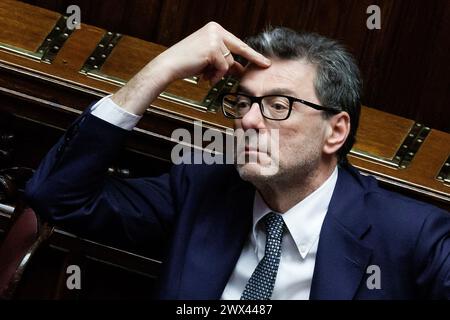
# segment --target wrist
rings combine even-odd
[[[159,82],[164,83],[164,88],[168,86],[171,83],[179,79],[177,68],[179,68],[179,63],[174,61],[174,59],[165,51],[164,51],[148,63],[143,69],[148,69],[148,72],[155,74]]]
[[[150,105],[158,96],[171,82],[171,78],[164,66],[164,64],[155,59],[150,62],[140,71],[124,86],[114,94],[111,98],[118,106],[131,113],[137,115],[142,115]]]

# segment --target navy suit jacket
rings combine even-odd
[[[174,165],[170,172],[159,177],[132,179],[120,179],[107,175],[107,168],[122,148],[128,132],[84,112],[49,152],[26,187],[26,196],[33,209],[42,217],[83,236],[137,246],[148,244],[168,243],[157,297],[164,299],[219,299],[228,281],[251,229],[255,187],[241,180],[232,165]],[[356,170],[349,166],[339,168],[337,183],[321,230],[310,296],[311,299],[383,299],[450,298],[450,217],[448,213],[434,207],[379,188],[375,179],[361,176]],[[366,268],[372,265],[379,267],[380,288],[370,289],[367,284],[372,272]]]

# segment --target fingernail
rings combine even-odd
[[[264,62],[268,65],[272,64],[271,63],[271,60],[266,58],[264,58]]]

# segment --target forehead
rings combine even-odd
[[[240,85],[254,95],[263,95],[273,89],[286,89],[293,92],[301,93],[307,91],[314,90],[315,66],[303,60],[288,60],[272,59],[272,65],[268,68],[261,68],[254,65],[249,66],[243,75],[240,80]]]

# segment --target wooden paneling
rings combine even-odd
[[[56,13],[47,11],[43,14],[42,19],[36,20],[30,17],[25,10],[15,10],[11,11],[7,2],[0,2],[0,16],[4,17],[0,21],[0,43],[7,43],[13,46],[35,52],[44,40],[46,35],[51,31],[55,23],[55,21],[60,16]],[[31,6],[24,6],[25,9]],[[14,29],[10,27],[14,25]]]
[[[357,134],[355,144],[353,148],[355,150],[363,150],[368,153],[376,155],[383,158],[393,158],[401,146],[408,133],[414,124],[412,120],[389,114],[380,114],[377,110],[370,108],[363,108],[361,111],[360,125]]]
[[[405,60],[418,63],[415,70],[405,75],[405,85],[411,86],[405,104],[399,104],[398,111],[405,112],[417,102],[446,97],[433,95],[444,90],[446,82],[431,82],[426,85],[436,91],[423,93],[412,75],[429,68],[427,75],[438,76],[447,66],[437,68],[432,59],[422,64],[418,62],[428,53],[422,50],[417,57],[391,57],[390,50],[384,51],[384,43],[392,44],[393,52],[402,52],[411,46],[403,41],[398,45],[395,38],[404,31],[389,33],[351,32],[365,25],[365,11],[360,10],[369,2],[350,1],[334,2],[292,1],[286,11],[276,11],[281,2],[269,1],[241,5],[237,2],[178,2],[170,0],[165,2],[151,2],[152,8],[160,10],[147,21],[159,28],[149,28],[149,36],[166,43],[178,40],[213,17],[233,32],[241,36],[259,31],[268,20],[273,24],[284,24],[297,29],[307,28],[341,39],[352,48],[366,73],[380,76],[369,77],[376,87],[402,92],[400,86],[394,90],[385,80],[383,73],[387,69],[386,79],[401,77],[394,69]],[[118,85],[81,74],[80,69],[106,31],[83,23],[82,29],[72,33],[51,65],[0,50],[0,111],[10,113],[9,117],[0,114],[0,129],[15,128],[17,144],[11,159],[15,165],[35,168],[45,154],[71,122],[94,100],[117,89]],[[54,233],[47,243],[32,260],[16,293],[17,298],[52,298],[67,299],[148,297],[149,290],[154,286],[154,276],[160,263],[97,243],[80,239],[60,230]],[[388,188],[449,208],[449,187],[436,178],[449,155],[450,135],[433,129],[415,152],[415,157],[407,167],[399,168],[379,161],[375,158],[393,159],[411,128],[417,127],[414,121],[364,107],[356,149],[375,157],[369,158],[354,153],[349,160],[364,173],[375,175]],[[114,168],[130,169],[131,176],[153,176],[168,170],[171,149],[176,142],[169,138],[175,127],[193,130],[192,120],[200,120],[221,132],[232,124],[219,114],[186,106],[163,97],[157,99],[131,134],[123,152],[113,163]],[[163,48],[125,35],[99,71],[106,75],[127,79]],[[23,15],[23,19],[14,20],[13,28],[2,30],[19,47],[33,51],[37,46],[22,39],[44,39],[48,28],[35,22],[39,31],[33,36],[34,29],[24,27],[30,20],[37,21],[51,17],[55,22],[58,16],[39,8],[30,8],[14,2],[10,9],[17,16]],[[132,13],[146,14],[145,1],[131,2],[126,6],[120,1],[109,1],[110,8],[96,1],[96,7],[86,1],[83,5],[105,14],[103,23],[119,20],[110,30],[128,33],[132,29],[139,33],[141,26],[128,19]],[[81,265],[86,283],[81,295],[64,289],[65,267],[70,264]],[[181,80],[167,90],[185,97],[198,98],[206,94],[206,87]],[[396,1],[382,7],[386,26],[395,25],[395,12],[409,5]],[[7,213],[0,213],[0,242],[3,232],[10,224]],[[185,26],[172,16],[184,13],[188,15]],[[446,55],[444,43],[442,48],[436,48],[435,56]],[[445,123],[446,115],[444,111],[435,115]],[[424,110],[433,111],[440,106],[428,105]],[[438,40],[446,33],[435,29]],[[247,23],[231,23],[230,14],[237,20]],[[151,253],[134,248],[142,255]],[[158,244],[151,256],[162,247]],[[436,39],[426,39],[428,45]],[[321,17],[327,24],[313,17]],[[57,1],[60,7],[66,1]],[[401,97],[394,97],[402,102]]]
[[[420,1],[398,0],[272,0],[263,1],[253,0],[248,1],[156,0],[26,0],[26,2],[64,13],[69,4],[76,4],[80,6],[82,14],[82,22],[95,25],[109,30],[123,33],[168,46],[173,44],[211,20],[219,22],[226,28],[240,37],[244,37],[260,31],[268,24],[286,26],[298,30],[312,31],[341,40],[354,54],[361,68],[365,84],[363,104],[411,119],[450,133],[450,85],[450,65],[447,61],[450,54],[450,0]],[[367,6],[377,4],[381,9],[381,30],[370,30],[366,28]]]
[[[2,102],[0,109],[26,119],[64,130],[91,102],[106,94],[116,91],[119,86],[117,79],[127,80],[153,57],[162,51],[164,47],[139,39],[123,35],[109,56],[105,51],[105,61],[102,65],[101,54],[93,60],[93,52],[101,38],[105,36],[110,39],[113,33],[82,23],[82,28],[73,32],[51,64],[38,62],[19,55],[0,50],[0,87]],[[371,108],[363,107],[357,141],[352,153],[352,162],[360,169],[400,188],[407,189],[419,194],[424,194],[439,201],[449,202],[448,186],[437,179],[439,172],[449,155],[450,135],[434,129],[427,138],[430,129],[411,120]],[[197,84],[190,81],[180,80],[174,83],[159,97],[151,105],[133,132],[128,148],[154,158],[168,160],[175,141],[171,138],[174,128],[194,129],[194,121],[201,120],[206,127],[210,127],[224,134],[225,129],[232,126],[232,122],[224,117],[221,113],[202,105],[193,104],[191,100],[215,99],[208,94],[209,88],[201,81]],[[10,11],[22,11],[36,20],[47,19],[49,11],[38,7],[30,8],[25,3],[9,0],[3,0],[5,4],[9,4]],[[16,28],[15,25],[26,24],[27,19],[22,22],[14,21],[10,32],[13,39],[27,37],[33,33],[33,29]],[[86,61],[94,61],[101,64],[91,68],[88,75],[79,72]],[[225,87],[217,87],[209,91],[219,93]],[[428,143],[433,143],[433,148],[427,147],[428,153],[422,153]],[[335,28],[342,30],[348,28],[346,23]],[[110,48],[109,43],[103,42],[103,48]],[[421,159],[418,166],[417,159]],[[317,28],[323,27],[317,24]]]

